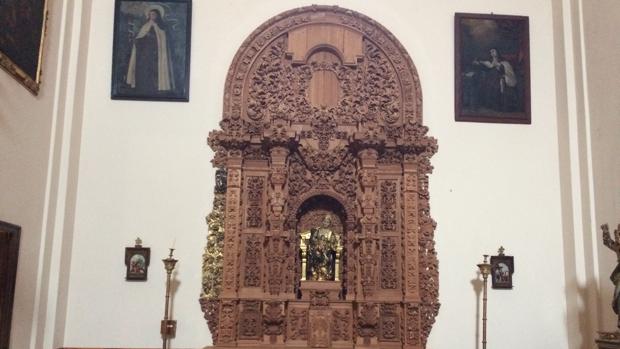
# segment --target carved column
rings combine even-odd
[[[376,149],[364,149],[359,152],[359,156],[362,168],[360,172],[360,181],[363,192],[360,205],[362,213],[361,224],[362,229],[359,250],[359,255],[360,273],[359,278],[361,286],[361,293],[366,298],[371,297],[376,289],[378,276],[377,269],[378,249],[376,198],[377,187],[376,164],[378,155]]]
[[[403,234],[405,251],[404,256],[404,266],[403,271],[405,284],[404,289],[406,305],[404,310],[405,320],[405,338],[406,348],[416,349],[421,348],[420,308],[419,269],[419,250],[418,199],[419,195],[418,182],[418,170],[417,165],[409,156],[403,165],[403,203],[404,230]]]
[[[418,189],[417,165],[408,160],[403,166],[404,171],[403,176],[403,192],[404,202],[403,207],[404,215],[404,244],[405,248],[404,259],[405,301],[420,302],[418,271],[419,259],[418,250],[418,233],[419,229],[418,222],[418,207],[417,203]]]
[[[294,266],[294,256],[291,252],[291,242],[284,229],[285,215],[285,199],[284,186],[286,182],[286,172],[285,163],[290,149],[278,146],[271,149],[270,153],[271,157],[270,189],[269,198],[269,210],[268,222],[266,258],[267,266],[267,277],[266,290],[269,294],[275,296],[283,292],[293,293],[293,287],[284,287],[293,284],[295,269],[288,266]]]
[[[237,295],[237,273],[238,269],[237,264],[237,254],[239,241],[240,225],[240,219],[241,179],[242,175],[241,166],[241,155],[236,152],[231,152],[227,162],[228,171],[227,184],[225,226],[224,258],[222,298],[235,298]]]
[[[242,173],[241,169],[242,159],[240,151],[229,151],[227,162],[228,173],[227,182],[224,247],[223,256],[224,256],[220,310],[219,312],[220,316],[218,327],[218,344],[234,345],[236,342],[236,325],[237,316],[236,301],[231,299],[237,298],[238,276],[238,268],[237,253],[239,246],[240,220],[241,181]]]

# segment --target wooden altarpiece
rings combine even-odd
[[[226,80],[222,128],[209,134],[209,144],[215,152],[213,163],[217,169],[214,210],[207,218],[210,230],[204,259],[203,292],[200,301],[216,347],[285,348],[423,348],[439,310],[437,258],[434,246],[434,224],[429,211],[428,175],[432,169],[429,159],[437,150],[436,140],[426,135],[428,130],[422,123],[422,100],[419,79],[413,62],[397,39],[380,24],[361,14],[337,7],[313,6],[288,11],[271,19],[252,33],[237,52]],[[341,246],[335,279],[319,281],[303,279],[301,234],[313,226],[317,226],[324,215],[330,215]]]

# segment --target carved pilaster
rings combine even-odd
[[[379,256],[377,243],[378,239],[376,235],[377,231],[377,214],[376,210],[377,194],[377,182],[376,169],[378,154],[375,149],[369,148],[358,152],[362,168],[360,172],[360,181],[363,193],[360,205],[362,209],[362,217],[360,220],[362,231],[359,249],[360,275],[359,277],[363,295],[367,297],[371,296],[377,287],[378,265],[377,261]]]
[[[407,346],[418,346],[421,344],[420,325],[421,321],[420,316],[420,309],[419,304],[415,303],[406,303],[405,315],[406,319],[405,328],[405,338]]]
[[[271,162],[269,205],[270,209],[268,218],[269,222],[269,227],[267,241],[266,257],[268,278],[267,280],[266,291],[273,295],[277,295],[283,291],[283,286],[288,279],[292,276],[285,266],[287,262],[293,258],[294,264],[294,256],[289,255],[294,251],[291,251],[289,240],[284,230],[285,214],[285,198],[284,187],[287,178],[285,165],[289,150],[284,147],[275,147],[270,150]]]
[[[418,273],[419,275],[418,233],[419,229],[418,222],[418,187],[417,170],[412,164],[406,164],[403,177],[404,189],[403,197],[404,201],[403,207],[404,215],[404,238],[405,254],[404,252],[405,273],[404,277],[405,283],[405,298],[414,301],[420,301]]]
[[[223,298],[233,298],[237,295],[238,269],[237,252],[239,248],[240,220],[241,180],[241,157],[229,157],[226,199],[226,205],[224,243],[224,261],[221,294]]]

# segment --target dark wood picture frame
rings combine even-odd
[[[150,263],[150,248],[146,247],[138,246],[133,247],[126,247],[125,252],[126,280],[131,281],[146,281],[148,274],[148,267]]]
[[[491,256],[490,262],[491,266],[491,271],[492,289],[512,289],[513,287],[512,276],[514,272],[514,256],[497,255],[499,256]]]
[[[6,222],[0,221],[0,348],[8,348],[10,339],[11,325],[17,272],[21,227]]]
[[[524,16],[455,13],[455,121],[462,121],[500,123],[531,124],[530,69],[529,38],[529,18]]]
[[[172,101],[188,102],[189,98],[192,0],[149,1],[129,0],[115,0],[112,68],[111,98],[121,100]]]
[[[0,66],[33,94],[38,95],[41,79],[41,70],[43,55],[43,49],[46,33],[46,26],[48,14],[47,9],[47,0],[23,0],[19,1],[0,2],[0,50]]]

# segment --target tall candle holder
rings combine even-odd
[[[484,284],[483,291],[483,319],[482,317],[483,325],[483,330],[482,349],[486,349],[486,342],[487,344],[486,335],[487,309],[487,291],[488,277],[491,272],[491,265],[487,261],[488,255],[483,255],[484,259],[483,263],[477,264],[478,267],[482,275]]]
[[[176,320],[169,319],[171,318],[169,308],[170,310],[171,277],[172,271],[173,271],[178,260],[173,258],[173,254],[174,248],[170,248],[170,252],[169,257],[162,260],[164,264],[167,275],[166,289],[165,298],[165,307],[164,318],[161,322],[161,326],[160,331],[163,340],[163,344],[162,349],[169,349],[169,340],[175,337],[176,333]]]

